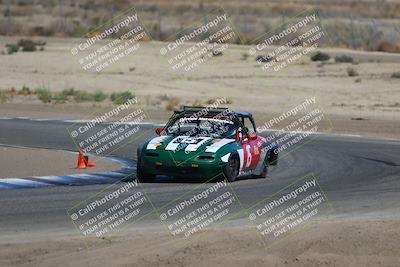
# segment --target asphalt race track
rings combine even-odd
[[[331,216],[345,219],[354,216],[373,218],[396,217],[400,216],[400,141],[379,140],[348,136],[319,134],[310,136],[298,148],[279,159],[279,164],[270,169],[268,179],[243,179],[231,185],[244,207],[248,207],[260,200],[278,191],[293,181],[305,175],[312,173],[318,180],[333,208]],[[68,233],[76,230],[66,212],[72,206],[104,189],[107,185],[88,185],[84,186],[61,186],[48,188],[13,190],[0,190],[0,229],[2,238],[35,233],[45,233],[49,235],[60,233]],[[66,129],[72,123],[60,121],[36,121],[24,119],[0,119],[0,144],[68,150],[77,151]],[[177,181],[161,177],[156,183],[142,185],[148,196],[156,207],[177,198],[195,186],[206,187],[201,181]],[[112,156],[135,159],[137,146],[146,139],[155,136],[153,126],[145,125],[141,127],[141,136],[113,152]],[[155,214],[146,218],[147,223],[152,220],[154,226],[159,225],[159,220]]]

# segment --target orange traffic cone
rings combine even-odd
[[[82,150],[80,150],[78,156],[77,168],[80,169],[85,169],[87,167],[83,154]]]
[[[85,163],[87,167],[95,167],[95,166],[94,162],[90,162],[89,160],[89,156],[84,156]]]

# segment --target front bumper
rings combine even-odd
[[[167,162],[151,158],[144,157],[142,160],[142,166],[147,173],[155,175],[162,175],[178,177],[203,178],[212,178],[217,176],[221,174],[224,167],[226,163],[221,161],[215,161],[190,160],[183,162],[177,162],[171,161]]]

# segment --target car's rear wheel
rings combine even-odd
[[[234,156],[231,156],[225,166],[223,171],[226,178],[229,182],[234,182],[236,179],[238,175],[239,169],[239,161],[238,157]]]
[[[261,173],[257,175],[254,175],[254,177],[259,178],[266,178],[268,173],[268,161],[267,157],[265,157],[262,168]]]

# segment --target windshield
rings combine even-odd
[[[234,138],[236,132],[236,128],[233,122],[228,120],[208,118],[182,118],[177,120],[172,124],[166,130],[169,135],[173,135],[178,136],[178,135],[193,136],[206,136],[216,138]]]

